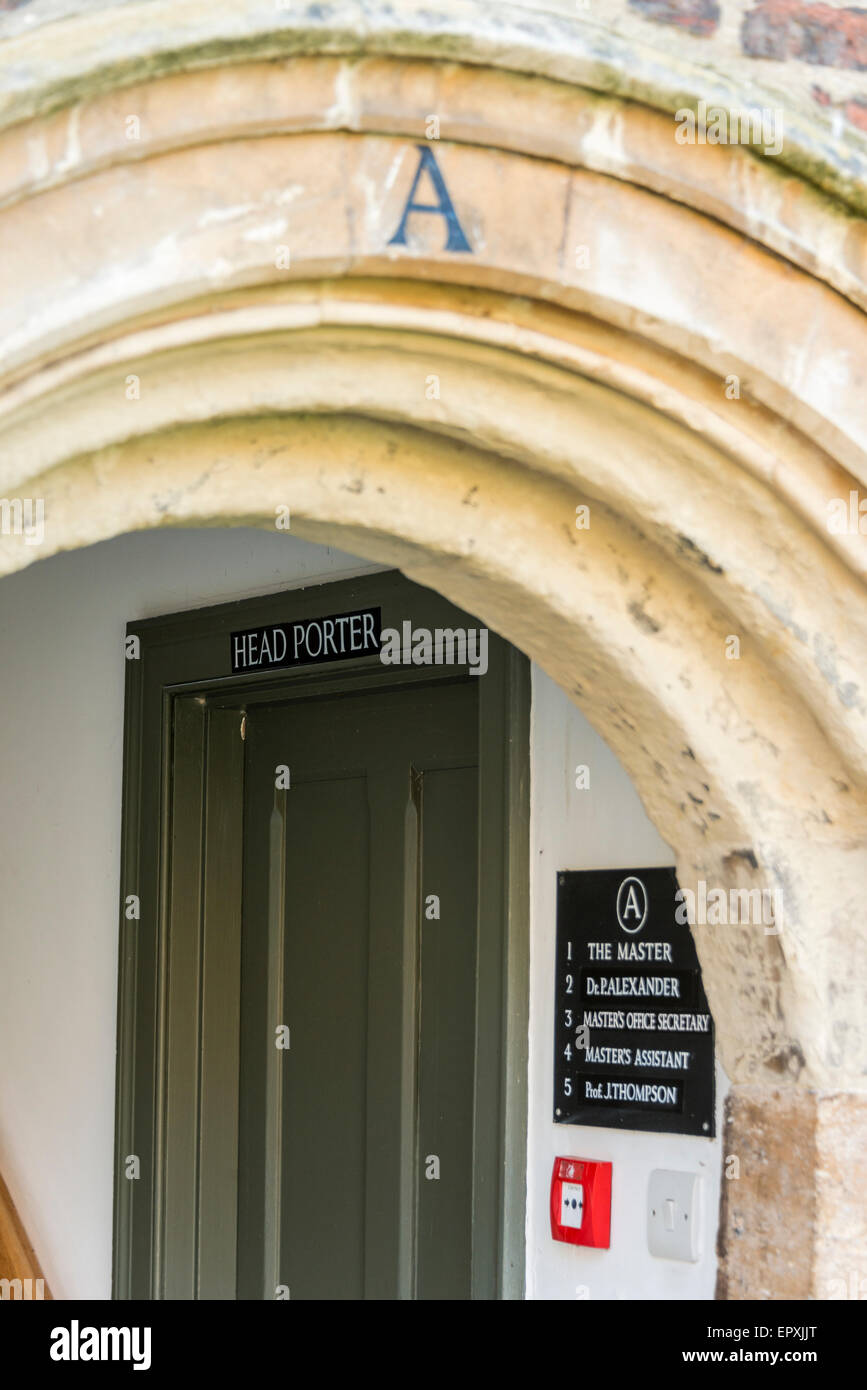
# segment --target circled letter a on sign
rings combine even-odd
[[[642,881],[631,875],[623,880],[618,890],[616,907],[618,922],[622,929],[631,935],[641,930],[647,918],[648,906],[647,891]]]

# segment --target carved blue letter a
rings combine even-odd
[[[434,213],[445,217],[448,234],[445,250],[451,252],[473,252],[465,236],[433,152],[428,145],[418,145],[420,159],[398,229],[387,244],[406,246],[406,226],[409,215],[413,212]],[[438,199],[437,203],[423,203],[414,201],[420,178],[427,171]]]

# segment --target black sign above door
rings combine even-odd
[[[352,612],[278,623],[230,634],[231,674],[355,659],[380,652],[381,642],[381,607],[375,607]]]
[[[695,1135],[714,1136],[714,1032],[690,927],[676,918],[678,885],[673,867],[629,870],[560,871],[557,878],[557,925],[555,997],[554,1122]]]

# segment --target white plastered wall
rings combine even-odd
[[[557,871],[674,865],[674,856],[647,817],[631,781],[608,747],[562,692],[538,667],[534,667],[532,694],[531,891],[531,995],[530,1000],[527,1251],[527,1297],[545,1299],[701,1299],[714,1297],[721,1158],[720,1117],[727,1081],[717,1066],[717,1139],[554,1124],[552,1120],[554,969]],[[554,1158],[559,1155],[612,1162],[611,1246],[608,1250],[574,1247],[551,1239],[548,1193]],[[658,1259],[649,1253],[646,1228],[648,1179],[656,1167],[702,1174],[701,1255],[697,1263]],[[576,767],[589,768],[589,788],[576,789]]]
[[[141,533],[49,559],[0,582],[0,631],[5,659],[0,680],[0,763],[4,770],[0,833],[4,880],[0,907],[0,1165],[55,1297],[103,1299],[110,1294],[118,894],[124,681],[123,636],[127,621],[362,572],[375,565],[280,534],[224,529]],[[555,870],[672,863],[672,855],[651,826],[622,767],[562,693],[534,667],[530,1075],[527,1288],[530,1297],[572,1298],[585,1285],[591,1297],[712,1297],[720,1142],[556,1127],[550,1121]],[[612,1249],[584,1252],[552,1243],[547,1223],[548,1180],[555,1152],[611,1159],[615,1162]],[[648,1172],[656,1166],[693,1168],[705,1162],[705,1254],[698,1266],[673,1266],[646,1253],[643,1204]],[[590,764],[592,793],[572,791],[577,762]]]

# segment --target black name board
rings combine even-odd
[[[693,940],[676,896],[678,889],[674,868],[558,872],[554,1056],[554,1121],[560,1123],[696,1135],[714,1136],[714,1032]]]
[[[381,645],[381,609],[377,607],[353,612],[275,624],[230,634],[231,666],[232,674],[254,670],[265,670],[361,658],[379,652]]]

